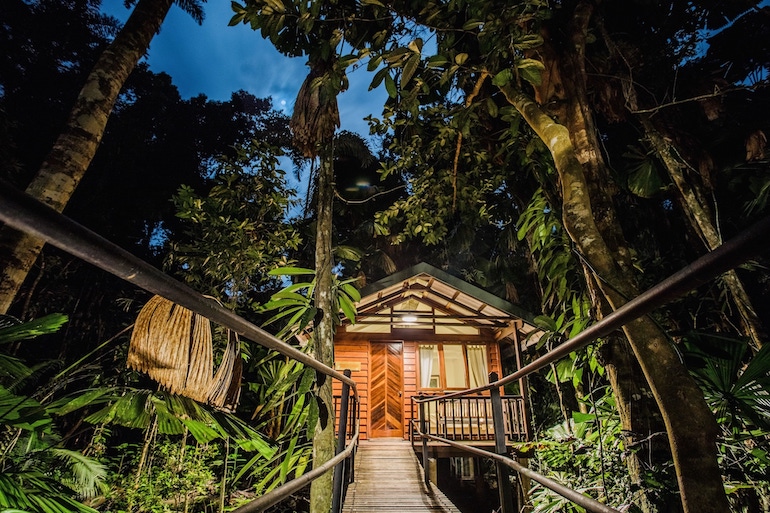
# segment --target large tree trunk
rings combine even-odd
[[[144,55],[152,39],[159,29],[172,4],[172,0],[140,0],[122,30],[101,55],[89,75],[73,107],[66,125],[26,192],[60,212],[64,209],[91,162],[102,138],[106,124],[122,86],[140,58]],[[0,233],[0,313],[6,313],[43,247],[43,241],[2,226]]]
[[[699,389],[665,335],[650,317],[645,316],[626,325],[624,331],[663,417],[675,467],[684,512],[717,513],[729,510],[717,461],[716,445],[718,432],[717,424]],[[503,92],[508,100],[547,146],[552,154],[561,184],[564,225],[574,243],[597,277],[596,281],[604,297],[614,310],[639,294],[630,273],[617,265],[614,256],[595,221],[591,197],[583,167],[578,159],[567,128],[551,119],[532,98],[520,92],[506,87]]]
[[[535,88],[535,100],[542,105],[550,104],[549,114],[558,119],[567,129],[575,156],[582,168],[594,223],[619,271],[630,274],[634,264],[612,199],[618,192],[602,156],[592,113],[589,105],[584,51],[587,28],[593,12],[592,4],[583,2],[578,4],[570,21],[568,34],[559,34],[561,40],[553,41],[547,30],[543,30],[544,44],[537,48],[536,55],[545,66],[541,84]],[[655,434],[665,433],[665,426],[648,385],[627,341],[622,337],[610,337],[603,351],[605,364],[616,399],[626,446],[636,448],[629,452],[626,462],[631,480],[638,492],[636,498],[638,505],[647,513],[664,510],[666,498],[644,484],[644,468],[667,464],[671,458],[666,438]],[[600,319],[612,311],[594,269],[583,262],[584,272],[596,319]]]
[[[324,142],[320,158],[320,168],[318,173],[317,190],[318,199],[316,229],[316,253],[315,257],[316,277],[315,305],[320,314],[316,319],[320,318],[314,329],[315,358],[327,366],[333,367],[333,341],[335,325],[334,316],[338,314],[334,309],[333,295],[332,256],[332,219],[333,197],[333,144],[331,139]],[[317,467],[325,463],[333,457],[335,449],[334,410],[331,379],[327,377],[320,386],[318,396],[323,405],[322,412],[313,437],[313,466]],[[310,513],[328,513],[331,508],[332,498],[333,472],[329,471],[311,484]]]

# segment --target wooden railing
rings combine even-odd
[[[417,396],[412,398],[411,407],[412,419],[420,419],[419,402],[430,397],[435,400],[424,403],[426,423],[426,434],[457,441],[495,441],[495,431],[493,419],[491,396],[472,396],[445,398],[441,396]],[[524,413],[524,399],[520,396],[508,395],[502,397],[503,421],[506,439],[510,442],[519,442],[527,439],[526,420]],[[413,436],[418,435],[413,429]]]

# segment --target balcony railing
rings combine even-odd
[[[439,396],[433,396],[434,400],[424,403],[427,434],[455,441],[495,441],[495,435],[491,397],[478,395],[473,396],[446,398]],[[524,399],[520,396],[502,396],[503,420],[505,435],[508,442],[523,441],[527,439],[526,419],[524,413]],[[420,418],[419,401],[429,396],[418,396],[411,399],[412,419]]]

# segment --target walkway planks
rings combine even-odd
[[[421,467],[409,442],[398,438],[361,441],[356,455],[355,482],[349,485],[342,513],[460,513],[459,509],[434,485],[424,485]]]

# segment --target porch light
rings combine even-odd
[[[417,316],[413,315],[405,315],[402,317],[402,321],[406,323],[416,323],[418,319]]]

